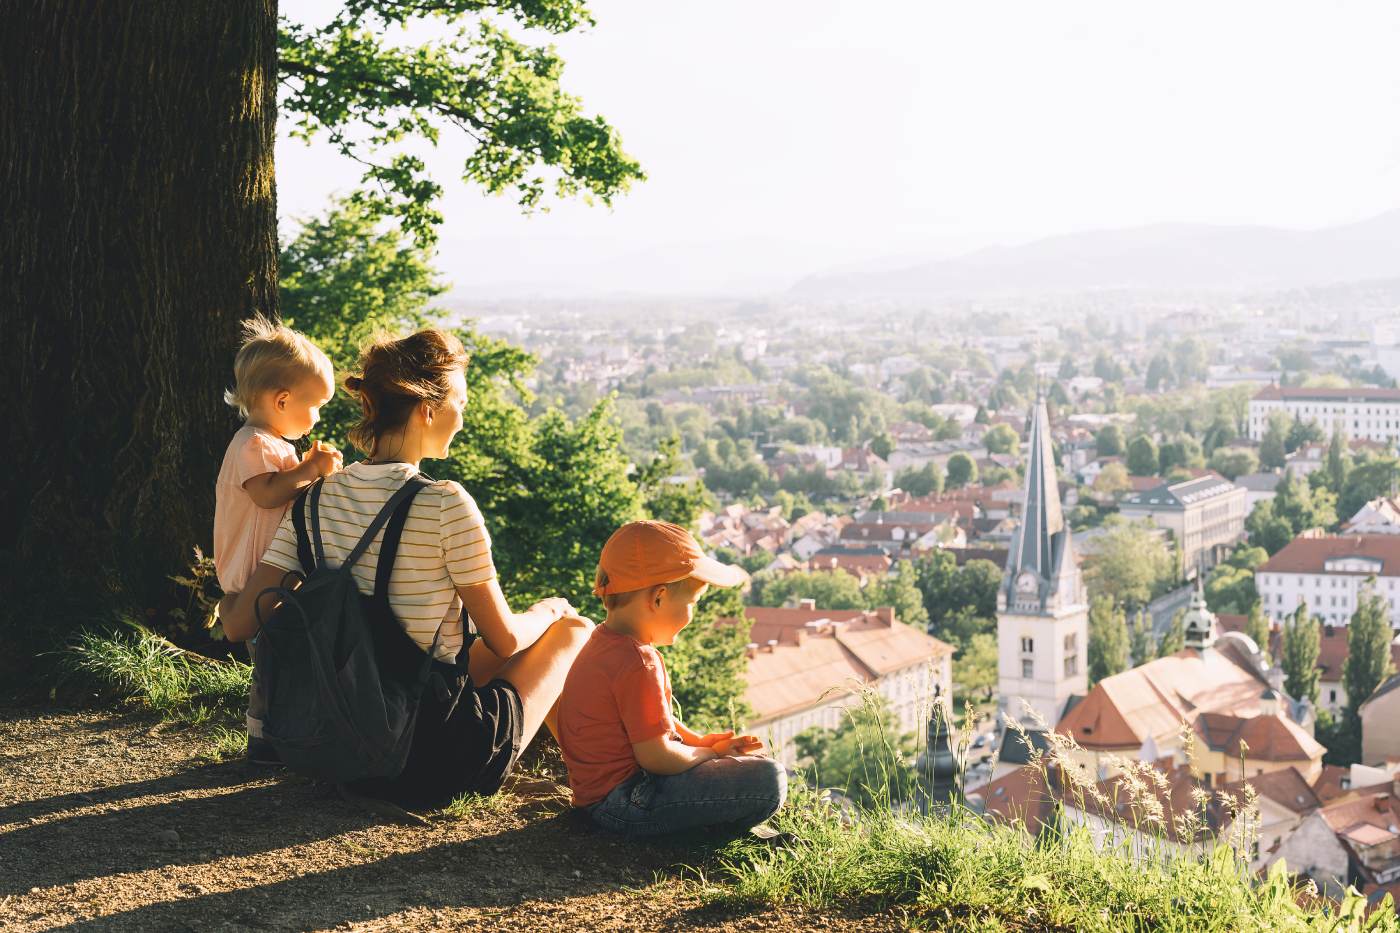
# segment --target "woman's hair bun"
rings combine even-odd
[[[360,376],[350,375],[344,379],[344,384],[347,389],[353,392],[359,392],[363,386],[363,380]]]

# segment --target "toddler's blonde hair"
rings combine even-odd
[[[237,409],[242,417],[246,419],[255,400],[260,394],[269,390],[290,389],[297,381],[311,375],[322,375],[330,385],[334,385],[333,367],[329,359],[309,338],[279,323],[274,323],[260,313],[243,323],[243,340],[234,362],[234,387],[224,392],[224,402]]]

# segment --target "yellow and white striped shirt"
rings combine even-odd
[[[390,581],[388,597],[393,612],[413,640],[426,651],[444,619],[437,658],[453,662],[462,644],[462,604],[455,587],[484,583],[495,577],[490,538],[474,500],[455,481],[440,481],[419,491],[409,510]],[[405,463],[368,464],[358,462],[326,478],[319,500],[320,529],[328,565],[339,566],[385,503],[416,469]],[[290,508],[261,560],[282,570],[301,570]],[[351,571],[361,593],[372,594],[383,529]]]

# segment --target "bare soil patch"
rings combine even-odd
[[[513,930],[885,930],[900,924],[893,914],[833,914],[764,906],[746,910],[707,904],[700,885],[686,877],[685,866],[703,866],[714,851],[702,842],[633,844],[594,830],[571,814],[557,786],[539,778],[523,782],[509,798],[459,817],[431,812],[418,824],[341,798],[333,787],[238,762],[211,762],[212,742],[201,732],[162,725],[144,717],[96,712],[0,709],[0,930]]]

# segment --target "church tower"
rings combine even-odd
[[[1062,510],[1044,395],[1038,396],[1032,414],[1021,525],[1013,538],[998,599],[999,711],[1002,717],[1013,717],[1030,729],[1035,727],[1023,704],[1029,704],[1053,729],[1071,696],[1087,694],[1087,600],[1070,531]]]

